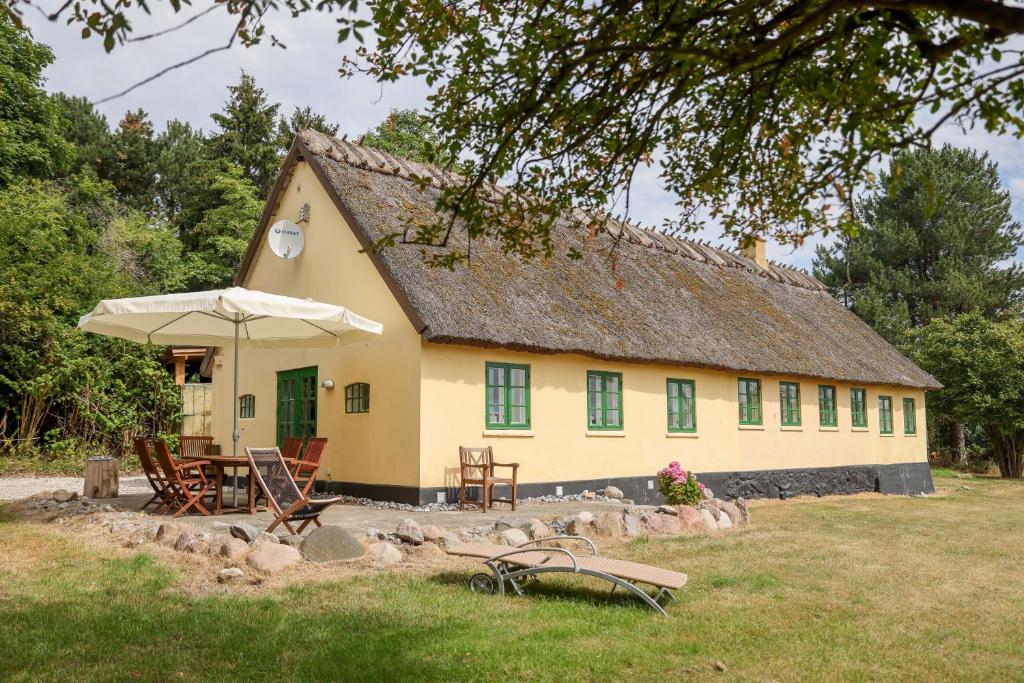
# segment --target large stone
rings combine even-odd
[[[256,540],[269,543],[278,543],[280,538],[270,533],[264,531],[259,533]]]
[[[641,535],[643,531],[643,527],[640,517],[632,511],[625,511],[622,518],[623,527],[625,534],[630,537],[635,537]]]
[[[197,542],[197,540],[192,532],[188,530],[185,530],[180,533],[174,544],[174,550],[181,552],[188,551],[193,544]]]
[[[525,532],[517,528],[507,528],[500,532],[500,536],[501,540],[504,544],[516,547],[520,546],[526,543],[530,540]]]
[[[704,524],[701,515],[697,508],[691,506],[681,505],[677,506],[678,516],[683,528],[687,531],[692,532],[698,532],[704,530]]]
[[[250,545],[241,539],[231,537],[224,540],[218,544],[218,554],[222,557],[232,560],[236,560],[241,558],[250,550]]]
[[[237,567],[229,567],[220,570],[217,575],[218,582],[224,583],[239,579],[244,578],[244,574],[243,570]],[[240,540],[239,538],[234,540]]]
[[[404,518],[399,524],[396,530],[396,534],[401,540],[418,545],[424,543],[424,536],[421,528],[417,522],[410,518]]]
[[[302,555],[308,560],[314,562],[325,562],[339,560],[355,559],[363,556],[365,551],[362,544],[351,534],[340,526],[332,525],[326,525],[315,529],[307,535],[301,546]]]
[[[622,516],[622,513],[616,512],[605,512],[598,516],[594,523],[595,529],[598,534],[614,538],[621,537],[625,532]]]
[[[514,525],[505,517],[501,517],[494,523],[493,530],[496,532],[500,532],[513,527]]]
[[[367,550],[367,555],[376,565],[393,565],[402,562],[403,558],[402,551],[390,543],[386,542],[379,542],[370,545]]]
[[[593,514],[589,511],[583,510],[576,515],[576,519],[577,519],[585,524],[591,523],[595,518]]]
[[[681,528],[678,517],[664,514],[654,513],[645,513],[643,517],[644,524],[651,533],[660,534],[678,534]]]
[[[700,509],[705,510],[714,517],[716,522],[720,517],[722,513],[718,508],[709,502],[704,502],[699,505]]]
[[[624,498],[623,492],[618,488],[614,486],[609,486],[604,489],[604,494],[607,498],[620,500]]]
[[[300,535],[293,535],[280,536],[277,542],[296,548],[300,548],[305,539]]]
[[[731,520],[727,514],[723,513],[717,521],[719,529],[729,529],[733,527]]]
[[[455,534],[449,531],[445,531],[443,537],[437,542],[445,549],[450,549],[463,543],[463,541]]]
[[[747,502],[744,498],[741,497],[735,500],[735,504],[740,511],[743,521],[743,525],[749,525],[750,519]]]
[[[250,524],[242,522],[231,525],[230,530],[231,535],[248,543],[252,543],[256,541],[259,536],[260,532],[257,528]]]
[[[590,520],[585,521],[577,517],[572,519],[566,527],[566,531],[568,535],[581,536],[590,536],[593,532]]]
[[[700,508],[699,510],[705,529],[709,531],[716,530],[718,527],[717,522],[709,510],[705,508]]]
[[[302,561],[302,556],[298,549],[278,543],[258,542],[252,545],[252,549],[246,560],[253,568],[262,573],[273,574]]]
[[[724,515],[728,517],[733,527],[738,527],[744,524],[743,516],[738,506],[730,502],[722,502],[720,508]]]
[[[666,515],[675,516],[678,514],[676,507],[668,504],[664,504],[657,507],[656,512]]]
[[[705,500],[711,500],[715,498],[714,493],[710,487],[705,487],[703,491],[703,496]]]
[[[78,499],[78,493],[63,489],[59,489],[54,491],[52,496],[54,500],[60,503],[64,503]]]
[[[426,543],[419,546],[415,546],[409,549],[409,556],[420,560],[433,562],[444,556],[444,552],[436,543]]]
[[[528,534],[531,540],[534,540],[547,537],[552,535],[552,533],[548,526],[538,519],[531,519],[529,525]]]
[[[435,525],[423,525],[421,528],[421,532],[425,541],[430,542],[439,542],[443,537],[445,533],[445,530]]]

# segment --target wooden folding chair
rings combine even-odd
[[[319,437],[312,437],[307,440],[304,451],[301,452],[301,457],[296,454],[292,474],[304,495],[308,493],[314,484],[316,475],[319,468],[322,455],[327,443],[327,438]],[[290,457],[283,452],[284,457]]]
[[[175,463],[165,439],[155,439],[154,445],[157,461],[162,469],[167,480],[171,497],[168,506],[178,508],[173,516],[177,517],[193,508],[205,516],[210,516],[210,511],[202,505],[202,499],[209,491],[214,482],[208,481],[203,468],[211,463],[205,460],[192,460]]]
[[[492,447],[460,447],[460,482],[459,503],[460,509],[464,509],[467,489],[470,485],[482,487],[481,498],[481,508],[484,513],[496,502],[509,503],[513,511],[516,511],[517,491],[517,475],[518,463],[494,463]],[[493,488],[497,485],[508,485],[511,489],[511,498],[494,498]],[[511,477],[497,477],[494,472],[497,467],[512,468]]]
[[[341,501],[341,497],[310,497],[299,489],[279,449],[275,447],[271,448],[254,448],[247,447],[245,451],[250,466],[250,470],[275,513],[275,519],[266,531],[270,533],[281,523],[293,534],[299,535],[311,522],[321,527],[319,518],[325,508]],[[290,522],[303,520],[297,531]]]
[[[214,441],[214,436],[205,436],[183,435],[179,437],[179,458],[198,459],[202,459],[211,454]],[[204,474],[209,478],[217,476],[217,470],[213,467],[209,467],[204,470]]]
[[[133,440],[134,449],[139,459],[144,473],[150,485],[154,491],[154,495],[142,506],[141,510],[145,510],[149,505],[160,503],[156,508],[158,512],[169,506],[173,498],[168,480],[159,471],[148,444],[146,437],[136,436]]]

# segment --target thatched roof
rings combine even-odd
[[[942,386],[896,350],[827,292],[820,282],[806,273],[774,265],[765,269],[739,254],[619,223],[593,240],[577,222],[567,221],[553,232],[557,252],[552,258],[527,261],[504,253],[495,240],[474,240],[469,265],[450,270],[426,265],[419,246],[401,245],[370,255],[414,324],[427,341],[499,347],[545,353],[577,353],[598,358],[713,368],[755,374],[784,374],[862,383],[898,385],[930,389]],[[407,218],[431,216],[443,177],[439,170],[307,130],[298,137],[238,277],[241,282],[250,266],[291,165],[299,157],[308,161],[364,245],[404,228]],[[615,275],[610,272],[608,255],[619,230],[625,231],[615,248]],[[584,255],[580,261],[566,256],[572,246]],[[422,191],[414,177],[431,180]]]

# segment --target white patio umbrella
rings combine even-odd
[[[358,315],[343,307],[315,301],[232,287],[222,290],[103,300],[88,314],[80,318],[78,327],[88,332],[127,339],[135,342],[168,345],[220,346],[234,341],[234,374],[232,455],[236,456],[240,437],[238,408],[239,348],[328,347],[381,334],[384,325]]]

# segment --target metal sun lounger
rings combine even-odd
[[[446,550],[449,555],[482,558],[492,574],[479,573],[470,578],[470,589],[476,592],[505,594],[505,583],[509,583],[517,594],[524,595],[521,580],[547,573],[573,573],[596,577],[613,583],[612,592],[621,587],[661,614],[667,614],[661,604],[662,599],[673,600],[672,591],[684,586],[688,578],[686,574],[635,562],[599,557],[596,546],[589,539],[579,536],[556,536],[534,540],[517,547],[478,542],[464,543]],[[580,541],[588,545],[592,555],[580,555],[562,547],[540,546],[542,542]],[[638,586],[637,583],[653,585],[658,590],[653,596]]]

